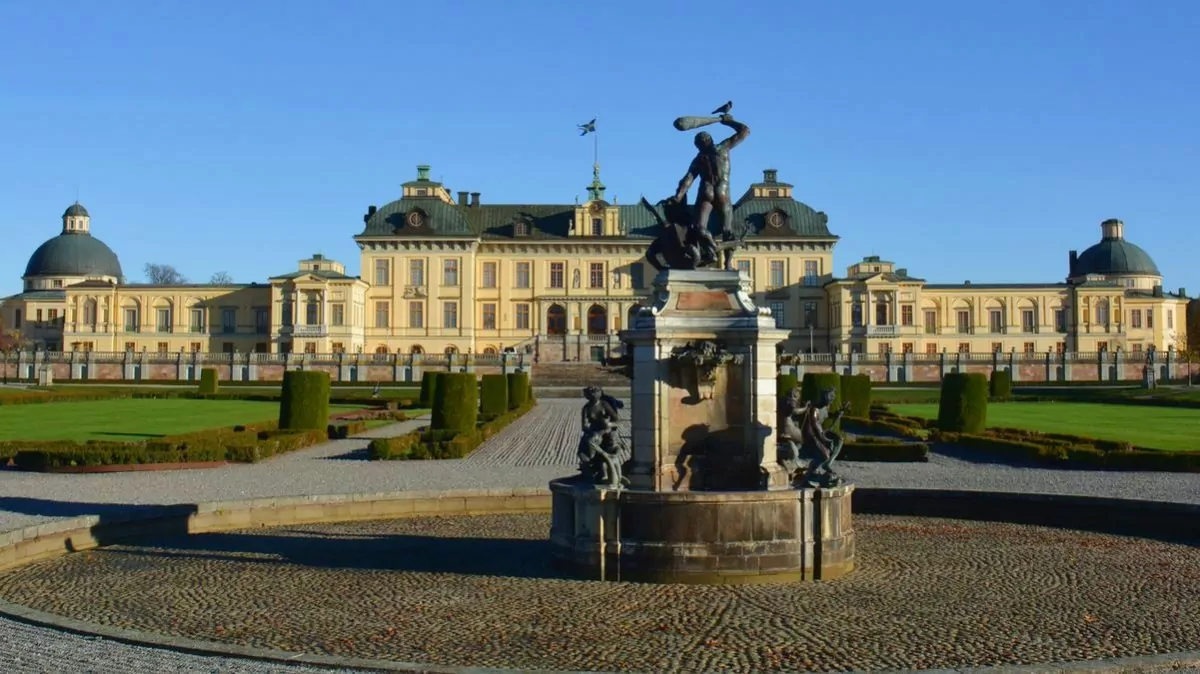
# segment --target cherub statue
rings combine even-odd
[[[807,405],[802,418],[800,430],[802,440],[801,445],[801,460],[808,460],[809,464],[803,475],[797,474],[793,480],[794,486],[823,487],[839,486],[843,481],[832,469],[832,465],[840,452],[843,444],[843,439],[838,433],[826,430],[826,422],[829,417],[829,410],[836,397],[836,389],[830,388],[823,391],[819,399]],[[829,425],[835,424],[849,409],[849,404],[842,404],[829,421]]]
[[[630,482],[621,474],[621,465],[629,453],[618,431],[619,409],[623,408],[623,403],[604,393],[600,387],[588,386],[582,390],[587,401],[581,412],[581,436],[577,453],[580,463],[580,473],[595,483],[613,488],[621,488]]]
[[[801,388],[793,387],[787,394],[779,399],[777,414],[778,418],[777,428],[779,433],[778,454],[778,461],[787,471],[789,478],[795,481],[802,472],[801,449],[803,441],[802,424],[810,406],[801,400]]]

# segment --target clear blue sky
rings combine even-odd
[[[432,2],[95,2],[13,0],[0,6],[0,294],[16,293],[29,253],[60,229],[59,215],[78,196],[93,215],[93,231],[117,252],[130,280],[141,280],[145,262],[171,263],[196,281],[225,270],[242,282],[292,271],[298,259],[319,251],[358,269],[357,235],[367,206],[395,199],[423,162],[453,190],[481,191],[484,202],[571,203],[591,179],[592,145],[574,126],[598,115],[604,182],[622,203],[669,195],[691,155],[690,137],[669,126],[676,115],[705,114],[729,98],[754,132],[734,158],[734,191],[740,193],[769,166],[795,186],[798,199],[829,214],[831,230],[842,237],[835,254],[836,272],[863,255],[879,254],[934,282],[1061,281],[1069,251],[1094,244],[1107,217],[1124,219],[1127,237],[1152,253],[1171,287],[1199,293],[1197,199],[1200,194],[1200,3],[1191,0],[1007,2],[691,2]]]

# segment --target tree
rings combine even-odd
[[[214,285],[232,285],[234,282],[232,276],[227,272],[221,271],[213,274],[209,282]]]
[[[144,271],[149,283],[156,285],[177,285],[187,283],[187,279],[171,265],[163,264],[145,263]]]
[[[1189,339],[1189,333],[1182,331],[1176,331],[1175,348],[1179,363],[1183,372],[1185,381],[1190,384],[1192,380],[1193,364],[1200,363],[1200,340],[1196,339]]]

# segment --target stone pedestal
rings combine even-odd
[[[855,539],[851,516],[852,485],[828,489],[796,489],[724,492],[659,492],[628,489],[616,490],[567,480],[551,482],[553,516],[550,538],[556,560],[576,570],[581,577],[605,580],[707,584],[730,584],[830,580],[854,570]]]

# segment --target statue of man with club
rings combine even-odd
[[[731,165],[729,151],[744,141],[751,131],[748,126],[735,120],[730,113],[732,106],[731,100],[713,112],[720,117],[680,117],[673,122],[676,129],[683,131],[719,123],[734,129],[734,135],[716,144],[711,135],[703,131],[697,134],[694,141],[699,152],[691,163],[686,174],[680,181],[675,195],[668,200],[668,205],[686,202],[687,193],[696,178],[700,179],[696,202],[697,208],[694,226],[707,232],[708,219],[715,208],[720,208],[723,216],[722,225],[722,239],[729,242],[735,238],[732,230],[733,204],[730,195],[730,183]]]

